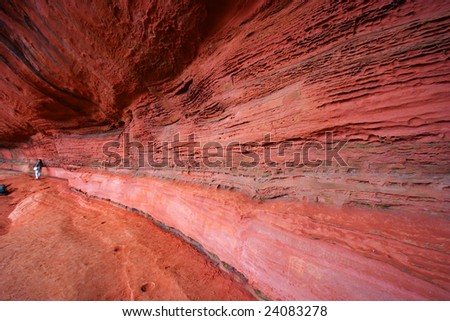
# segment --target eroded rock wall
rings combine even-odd
[[[450,73],[448,54],[450,47],[450,7],[446,1],[261,1],[223,2],[215,7],[199,1],[187,1],[165,6],[126,3],[80,10],[64,2],[54,8],[37,1],[27,6],[6,4],[2,8],[2,70],[6,71],[0,87],[3,105],[0,135],[8,149],[2,150],[3,167],[26,170],[37,157],[49,164],[49,174],[69,179],[71,185],[92,195],[108,199],[151,214],[196,240],[249,278],[250,283],[274,299],[448,299],[450,287],[449,167]],[[223,157],[208,159],[202,149],[187,149],[189,134],[199,146],[218,144],[224,149]],[[147,141],[156,143],[155,160],[168,159],[167,166],[158,169],[148,163],[148,149],[139,149],[134,142],[147,146]],[[343,163],[335,158],[319,165],[314,160],[326,160],[322,148],[331,150],[341,142],[346,144],[338,151]],[[313,163],[296,159],[293,154],[309,144]],[[173,154],[179,148],[185,166],[176,165]],[[112,151],[128,161],[117,166],[115,156],[104,151]],[[70,93],[60,99],[63,91],[53,88],[54,82]],[[256,165],[240,166],[238,161],[256,161]],[[169,142],[165,155],[163,142]],[[274,165],[267,162],[269,152]],[[131,141],[127,149],[124,140]]]

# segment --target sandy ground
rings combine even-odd
[[[229,274],[223,272],[188,244],[158,227],[151,221],[137,214],[115,206],[105,201],[90,199],[79,193],[70,190],[65,182],[50,178],[44,178],[37,182],[30,176],[19,173],[0,171],[0,184],[9,184],[13,192],[7,196],[0,196],[0,300],[250,300],[254,297]]]

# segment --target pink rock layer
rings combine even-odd
[[[212,264],[206,257],[178,238],[161,229],[149,220],[136,214],[103,201],[90,199],[67,188],[67,183],[46,178],[36,181],[27,175],[2,172],[0,176],[0,184],[11,184],[12,194],[0,197],[0,300],[255,300],[244,286]],[[8,216],[9,225],[1,225],[4,215]]]
[[[273,1],[230,1],[214,8],[202,2],[185,1],[173,7],[136,1],[136,6],[116,5],[94,6],[95,20],[87,10],[81,14],[64,1],[56,7],[37,0],[32,4],[7,7],[0,18],[12,30],[0,48],[5,79],[1,84],[3,106],[0,123],[3,166],[28,171],[35,160],[42,157],[52,175],[69,179],[69,184],[90,194],[109,199],[147,213],[199,241],[206,248],[245,274],[253,285],[274,299],[449,299],[450,134],[450,71],[447,54],[450,49],[450,3],[446,1]],[[199,143],[216,142],[226,145],[234,142],[263,159],[266,133],[271,135],[270,147],[277,151],[288,143],[294,151],[311,141],[324,144],[326,132],[333,132],[335,140],[348,141],[340,152],[347,165],[285,167],[290,155],[274,156],[277,163],[273,168],[261,161],[256,167],[228,166],[208,167],[203,165],[189,168],[139,166],[136,147],[124,153],[122,144],[116,151],[132,160],[127,168],[109,168],[114,159],[103,152],[104,145],[111,141],[123,142],[125,136],[142,143],[171,141],[177,133],[184,142],[191,133]],[[189,26],[171,25],[173,15]],[[235,161],[248,160],[243,153],[233,153]],[[147,59],[168,56],[168,64]],[[108,25],[113,15],[123,24]],[[44,23],[47,18],[62,29]],[[166,157],[158,150],[157,159]],[[190,152],[182,148],[183,158]],[[193,154],[200,162],[203,155]]]
[[[450,294],[448,255],[450,247],[447,219],[437,216],[424,217],[420,214],[386,211],[345,206],[340,208],[301,201],[272,200],[268,201],[256,200],[232,191],[208,188],[186,183],[168,181],[140,175],[132,177],[126,174],[109,173],[104,171],[68,171],[57,168],[44,169],[44,174],[67,179],[70,186],[86,193],[148,213],[159,220],[201,243],[207,250],[219,256],[221,260],[236,268],[248,278],[251,285],[276,300],[447,300]]]

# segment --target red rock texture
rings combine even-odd
[[[244,287],[209,262],[202,254],[169,233],[165,232],[145,218],[102,201],[89,199],[67,188],[67,183],[47,179],[37,182],[28,176],[0,173],[0,183],[8,183],[14,192],[0,200],[0,208],[5,215],[5,204],[14,204],[14,209],[9,215],[10,224],[8,233],[0,236],[0,300],[250,300],[254,298]]]
[[[0,15],[3,25],[0,51],[4,76],[0,85],[3,106],[0,134],[3,141],[3,167],[28,171],[30,164],[40,157],[50,166],[48,174],[69,179],[69,184],[82,191],[144,211],[196,240],[249,278],[250,283],[273,299],[450,299],[449,171],[450,71],[447,52],[450,48],[450,6],[448,1],[316,1],[235,1],[212,7],[206,3],[189,1],[159,7],[142,2],[125,9],[126,5],[95,5],[92,9],[83,3],[76,9],[65,1],[53,8],[35,0],[34,5],[4,5]],[[110,140],[122,142],[127,133],[132,141],[170,142],[177,133],[184,142],[191,133],[198,142],[235,142],[264,158],[264,134],[271,133],[271,147],[277,149],[289,142],[295,150],[310,140],[323,143],[327,132],[333,132],[335,140],[348,141],[340,154],[349,166],[283,166],[289,155],[278,157],[275,168],[261,161],[256,167],[232,166],[177,168],[138,167],[136,149],[132,149],[130,168],[110,168],[111,160],[101,149]]]
[[[80,129],[84,131],[96,131],[120,125],[120,115],[123,108],[154,84],[173,77],[183,69],[194,57],[201,39],[205,36],[215,11],[203,1],[184,0],[175,2],[123,1],[98,2],[84,1],[59,1],[55,4],[44,1],[20,1],[2,2],[0,11],[1,31],[0,51],[2,67],[1,102],[10,107],[3,114],[0,130],[0,140],[5,144],[23,140],[36,133],[54,133],[59,130]]]

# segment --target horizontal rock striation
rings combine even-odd
[[[240,282],[236,282],[231,275],[225,273],[192,247],[157,226],[147,219],[106,202],[90,199],[81,194],[67,188],[67,183],[55,180],[35,181],[23,174],[2,172],[0,176],[1,183],[10,184],[15,191],[0,201],[0,300],[7,300],[158,300],[251,300],[255,299]],[[1,226],[3,214],[9,214],[9,224]],[[4,206],[5,202],[14,205],[10,211]]]
[[[450,5],[445,1],[274,1],[229,1],[216,6],[198,1],[184,1],[169,6],[137,3],[75,8],[64,2],[54,8],[35,1],[33,5],[3,5],[0,15],[3,24],[0,50],[3,75],[0,90],[2,105],[0,131],[2,167],[27,171],[36,158],[43,158],[51,175],[68,179],[70,185],[93,196],[105,198],[149,214],[200,242],[204,247],[243,273],[251,283],[273,299],[450,299],[450,226],[449,222],[450,94]]]

